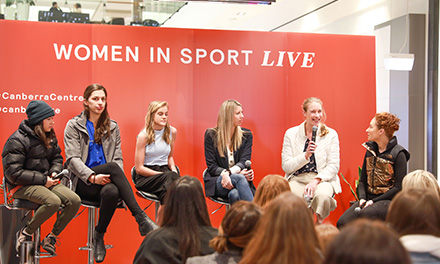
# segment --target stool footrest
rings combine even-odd
[[[34,257],[37,258],[47,258],[56,257],[57,255],[56,253],[52,255],[49,253],[39,253],[41,254]]]
[[[79,250],[85,250],[92,251],[93,249],[94,248],[90,246],[86,246],[84,247],[80,247]],[[105,245],[106,250],[107,249],[110,249],[114,247],[113,245]]]

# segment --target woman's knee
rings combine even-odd
[[[62,203],[61,199],[57,196],[54,194],[49,197],[48,197],[44,203],[45,206],[55,212],[58,211]]]
[[[74,193],[69,196],[69,200],[71,204],[71,206],[77,208],[75,207],[79,208],[81,204],[81,198],[75,193]]]
[[[121,167],[119,167],[119,165],[117,163],[113,162],[109,162],[107,163],[106,164],[106,165],[108,169],[108,173],[112,175],[116,172],[122,171]]]
[[[240,197],[237,189],[234,188],[230,190],[228,194],[228,198],[231,203],[235,202],[236,201],[240,200]]]
[[[242,174],[234,174],[230,175],[231,180],[234,186],[237,184],[242,183],[247,183],[247,181],[246,177]]]
[[[109,183],[105,185],[104,186],[101,190],[101,197],[104,199],[119,200],[120,196],[119,190],[117,186],[115,184]]]
[[[315,192],[314,197],[314,199],[324,202],[330,202],[331,199],[333,199],[332,195],[328,194],[330,193],[320,192]]]

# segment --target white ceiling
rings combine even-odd
[[[206,29],[241,30],[300,32],[331,33],[336,34],[373,34],[374,26],[400,16],[410,13],[427,13],[428,0],[278,0],[270,5],[243,4],[215,2],[211,0],[188,2],[176,0],[140,0],[143,2],[144,10],[142,20],[153,19],[163,23],[162,27]],[[65,13],[71,11],[75,3],[81,3],[83,13],[89,13],[91,20],[108,22],[115,17],[124,17],[127,26],[132,20],[134,2],[139,0],[58,0],[59,5]],[[49,10],[52,0],[34,0],[37,6],[31,8],[31,15],[30,20],[38,20],[38,10]],[[174,4],[184,5],[173,15],[171,9],[175,9]],[[0,0],[1,4],[4,0]]]
[[[280,26],[328,4],[337,2],[337,0],[276,0],[276,2],[270,5],[240,4],[209,2],[189,2],[170,18],[163,26],[167,27],[188,28],[217,29],[270,31]]]
[[[329,4],[332,5],[340,1],[343,2],[347,0],[279,0],[269,5],[244,4],[201,1],[189,2],[173,15],[169,14],[169,10],[165,10],[172,0],[144,0],[145,11],[152,11],[150,12],[144,12],[143,20],[148,19],[154,19],[162,23],[164,21],[163,27],[214,29],[243,30],[249,30],[270,31],[282,25]],[[99,21],[104,20],[108,22],[114,17],[124,17],[127,25],[131,21],[133,5],[134,0],[55,0],[65,13],[73,10],[73,5],[78,2],[82,4],[82,11],[91,14],[92,21]],[[53,0],[35,0],[37,5],[33,10],[49,10]],[[186,2],[175,0],[181,4]],[[378,1],[376,0],[364,0],[367,1]],[[359,0],[348,0],[356,2]]]

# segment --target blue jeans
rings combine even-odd
[[[232,184],[235,187],[230,190],[224,188],[221,184],[222,176],[218,177],[216,183],[216,196],[227,197],[231,205],[238,200],[253,201],[253,195],[249,186],[249,184],[245,176],[241,174],[232,174],[230,176]]]

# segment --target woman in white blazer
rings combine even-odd
[[[316,222],[321,223],[336,207],[336,202],[333,198],[334,194],[341,193],[341,188],[339,179],[337,174],[339,170],[339,142],[338,135],[336,131],[324,125],[325,115],[322,101],[314,97],[310,97],[305,100],[302,105],[305,121],[299,125],[288,129],[285,134],[283,143],[282,158],[282,166],[290,185],[292,192],[304,198],[316,215]],[[317,127],[316,135],[316,139],[312,141],[313,127]]]

